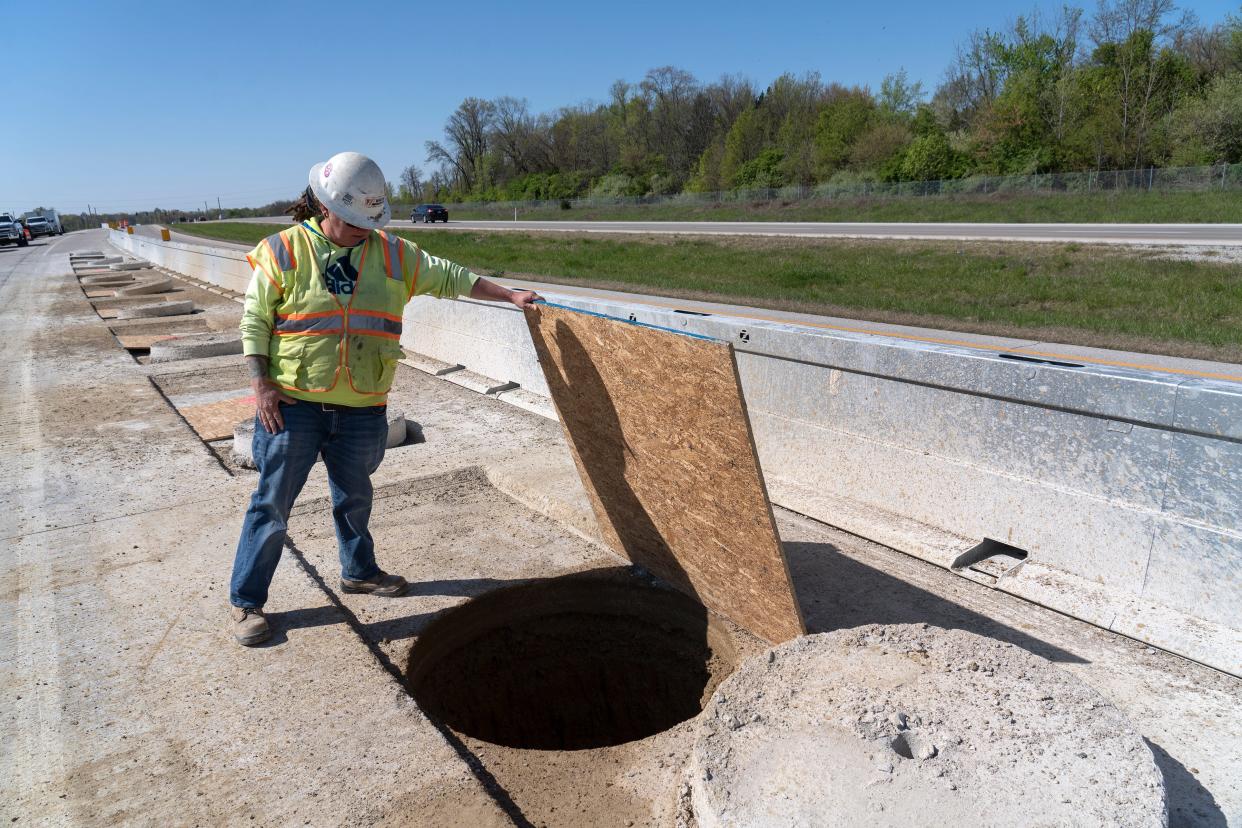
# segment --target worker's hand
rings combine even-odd
[[[280,403],[295,404],[294,400],[281,391],[279,387],[274,384],[268,379],[252,379],[251,386],[255,393],[256,409],[256,415],[266,431],[272,434],[280,432],[284,427],[283,417],[280,410]]]
[[[533,291],[517,290],[510,290],[509,301],[520,309],[524,308],[528,305],[538,301],[544,301],[543,298]]]

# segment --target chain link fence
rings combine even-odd
[[[923,181],[886,182],[860,181],[767,189],[747,189],[702,193],[688,192],[670,195],[614,196],[593,195],[574,199],[447,203],[449,209],[508,213],[519,210],[673,204],[678,205],[697,205],[714,203],[828,201],[842,199],[873,198],[877,199],[964,195],[1019,194],[1078,194],[1131,191],[1194,192],[1242,189],[1242,164],[1220,164],[1211,166],[1095,171],[1016,176],[976,176],[964,178]],[[393,205],[401,213],[413,205]]]

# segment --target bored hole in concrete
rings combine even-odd
[[[936,746],[930,741],[911,731],[902,731],[889,742],[891,749],[904,759],[928,760],[936,756],[938,752]]]
[[[907,759],[914,759],[914,753],[906,733],[903,732],[897,735],[890,743],[891,748],[900,756]]]
[[[460,733],[502,746],[539,750],[580,750],[620,744],[651,736],[699,714],[719,683],[734,669],[738,654],[726,628],[696,601],[673,590],[638,578],[623,568],[555,578],[489,592],[447,612],[428,625],[411,652],[407,676],[412,694],[427,714]]]

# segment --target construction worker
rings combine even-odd
[[[252,646],[268,639],[272,632],[262,610],[283,547],[289,513],[316,459],[322,455],[328,475],[341,564],[342,591],[399,597],[409,586],[403,577],[380,570],[368,526],[373,495],[370,477],[384,457],[388,428],[385,404],[399,358],[403,307],[413,295],[457,296],[511,303],[521,308],[540,298],[533,292],[507,289],[382,230],[391,218],[384,177],[376,162],[355,152],[343,152],[310,169],[308,188],[291,211],[297,224],[260,242],[247,256],[253,271],[240,328],[256,404],[256,423],[253,454],[260,476],[244,520],[234,562],[230,592],[232,632],[242,645]]]

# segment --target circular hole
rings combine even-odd
[[[656,734],[698,714],[720,681],[732,671],[737,655],[728,631],[697,602],[671,589],[655,586],[626,573],[608,573],[556,578],[490,592],[443,614],[428,626],[412,650],[407,674],[412,694],[429,715],[462,734],[509,747],[546,750],[575,750],[615,745]]]

